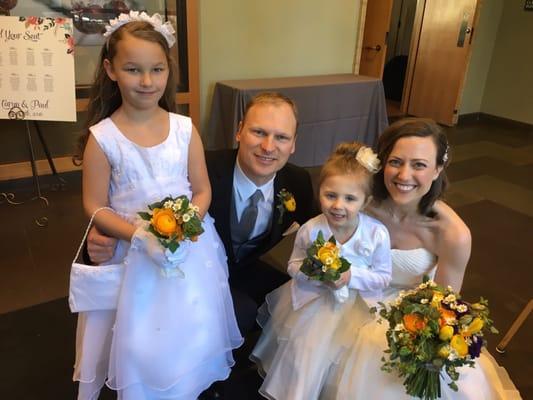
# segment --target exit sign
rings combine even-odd
[[[524,5],[524,10],[527,11],[533,11],[533,0],[525,0]]]

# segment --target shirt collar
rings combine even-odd
[[[275,175],[265,184],[260,186],[256,186],[254,182],[249,179],[242,170],[242,169],[237,158],[234,170],[234,186],[235,192],[239,197],[239,201],[244,201],[248,199],[257,189],[261,190],[263,196],[263,200],[269,201],[267,200],[272,197],[274,187],[274,183]]]

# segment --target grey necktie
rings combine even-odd
[[[262,197],[262,193],[258,188],[252,195],[249,199],[249,204],[245,207],[243,211],[239,222],[237,226],[234,230],[234,240],[238,243],[242,243],[248,240],[254,228],[258,213],[258,208],[257,206]]]

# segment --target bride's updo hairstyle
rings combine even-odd
[[[379,158],[385,168],[392,149],[398,140],[405,137],[431,137],[436,147],[436,166],[443,167],[438,177],[433,181],[429,191],[421,199],[418,206],[420,214],[428,216],[433,216],[432,208],[435,201],[443,196],[444,192],[448,185],[448,180],[445,172],[445,168],[449,162],[449,147],[446,135],[436,122],[430,119],[418,118],[404,118],[393,123],[382,133],[378,140],[377,150]],[[381,201],[390,197],[384,182],[384,173],[382,168],[374,177],[374,199]]]
[[[325,179],[331,176],[342,175],[357,175],[361,174],[364,178],[364,190],[367,198],[372,195],[373,175],[375,174],[357,160],[357,155],[360,149],[366,147],[362,144],[357,142],[349,142],[345,143],[340,143],[329,157],[323,166],[320,172],[318,184],[318,188],[320,191],[320,187]],[[370,150],[368,147],[366,150]]]

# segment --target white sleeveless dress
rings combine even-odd
[[[180,267],[186,275],[184,279],[176,277],[166,278],[148,256],[138,251],[129,251],[129,242],[120,241],[111,263],[125,262],[125,273],[116,311],[93,311],[80,316],[77,335],[77,354],[74,378],[81,381],[79,399],[95,399],[106,376],[108,386],[118,391],[118,398],[130,400],[159,399],[193,400],[214,381],[227,379],[233,362],[231,350],[243,343],[236,321],[228,281],[228,271],[223,245],[215,230],[212,218],[206,214],[203,223],[204,232],[197,242],[191,243],[186,261]],[[147,148],[137,145],[126,138],[109,118],[92,127],[91,132],[104,152],[112,168],[109,195],[110,206],[120,215],[133,224],[141,223],[136,212],[146,210],[148,204],[162,199],[166,196],[191,195],[191,188],[188,179],[188,150],[192,129],[191,119],[170,112],[170,133],[162,144]]]
[[[413,399],[405,393],[402,379],[395,372],[389,373],[380,370],[383,353],[387,346],[385,333],[389,325],[385,322],[378,324],[375,320],[360,329],[358,337],[354,345],[339,365],[334,379],[322,399],[333,400],[359,400],[390,400]],[[449,400],[480,400],[521,399],[520,395],[504,368],[500,367],[491,355],[486,351],[482,351],[480,357],[476,359],[476,368],[464,367],[459,368],[460,377],[457,382],[460,391],[456,392],[449,388],[446,381],[441,376],[441,398]],[[392,279],[390,287],[385,290],[385,301],[394,300],[401,290],[412,288],[420,284],[425,273],[433,278],[436,268],[436,260],[433,254],[422,248],[408,250],[392,250]]]

